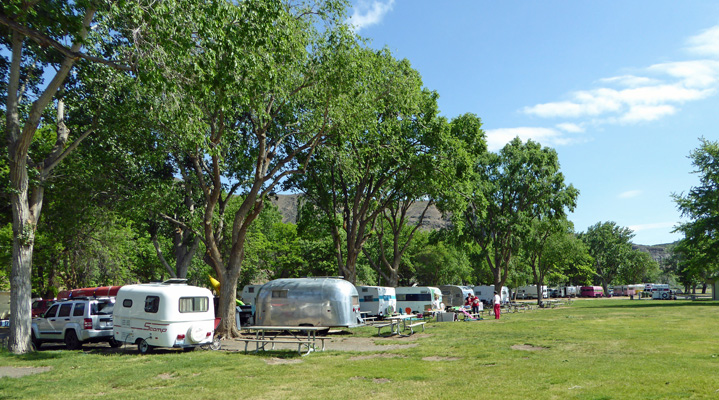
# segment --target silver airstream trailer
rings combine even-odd
[[[287,278],[274,280],[266,283],[257,291],[255,309],[255,321],[257,325],[270,326],[315,326],[338,327],[354,327],[362,325],[358,293],[354,285],[345,280],[337,278]]]
[[[442,293],[442,299],[446,306],[463,306],[465,302],[468,295],[470,294],[474,295],[473,289],[467,286],[451,285],[442,285],[438,287]]]

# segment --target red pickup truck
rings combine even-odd
[[[32,318],[43,315],[50,307],[56,300],[40,299],[41,300],[34,300],[32,304]]]

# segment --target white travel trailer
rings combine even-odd
[[[255,306],[255,321],[257,325],[272,326],[308,326],[333,327],[355,327],[363,324],[361,317],[358,293],[354,285],[343,279],[323,277],[325,278],[290,278],[273,280],[263,285],[258,291]]]
[[[412,312],[421,313],[427,309],[436,310],[440,310],[444,308],[444,304],[442,302],[442,294],[439,288],[435,287],[396,287],[397,305],[398,310],[404,312],[408,307]]]
[[[475,286],[474,289],[475,296],[476,296],[484,303],[488,305],[492,304],[494,299],[494,285],[487,286]],[[509,291],[506,286],[502,286],[500,294],[501,302],[502,304],[509,302]]]
[[[538,299],[538,294],[537,285],[530,285],[526,286],[522,286],[517,289],[517,298],[522,299]],[[548,298],[548,294],[547,287],[543,285],[541,290],[542,298]]]
[[[215,324],[213,297],[211,291],[205,288],[187,285],[184,279],[172,279],[161,283],[140,284],[124,286],[118,291],[113,313],[114,339],[122,343],[137,344],[139,352],[143,354],[151,352],[154,347],[162,347],[181,348],[187,351],[201,345],[212,343]]]
[[[559,288],[559,296],[567,298],[576,297],[579,295],[579,288],[576,286],[563,286]]]
[[[652,294],[652,299],[670,300],[676,298],[673,292],[668,284],[653,284],[651,292]]]
[[[438,287],[441,290],[443,302],[444,302],[446,306],[464,306],[467,296],[470,294],[474,295],[473,289],[467,286],[451,285],[442,285]]]
[[[247,305],[255,305],[256,301],[256,297],[259,289],[262,285],[247,285],[243,287],[242,294],[242,298],[243,302]]]
[[[397,301],[395,288],[391,287],[371,286],[356,286],[359,297],[360,311],[369,313],[367,315],[381,317],[390,315],[397,310]]]

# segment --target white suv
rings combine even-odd
[[[64,342],[69,350],[80,349],[84,343],[93,342],[106,342],[112,347],[118,347],[122,344],[115,340],[113,336],[113,330],[112,314],[115,300],[111,298],[79,298],[58,302],[52,305],[44,315],[33,319],[32,324],[32,341],[37,350],[44,342]]]

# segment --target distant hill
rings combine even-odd
[[[272,203],[277,206],[283,218],[283,223],[296,223],[298,212],[298,200],[301,194],[281,194],[271,199]],[[442,218],[441,214],[437,208],[433,206],[427,212],[424,219],[423,228],[427,230],[434,230],[449,226],[449,221]],[[411,206],[408,214],[411,222],[416,224],[422,212],[426,206],[427,202],[419,202]]]
[[[639,245],[635,244],[632,246],[634,250],[639,250],[648,253],[656,261],[661,265],[663,260],[671,256],[671,249],[676,243],[669,243],[667,244],[662,244],[649,246],[645,245]]]
[[[283,217],[283,223],[296,223],[298,212],[297,202],[301,195],[299,194],[281,194],[271,199],[272,203],[276,205]],[[670,250],[674,243],[663,244],[650,246],[633,244],[633,249],[643,251],[649,253],[654,260],[661,264],[664,259],[668,258],[671,254]],[[428,211],[423,224],[423,228],[427,230],[434,230],[449,226],[449,220],[443,219],[440,212],[433,206]],[[426,205],[426,202],[420,202],[415,204],[410,208],[409,214],[410,221],[417,223],[422,211]]]

